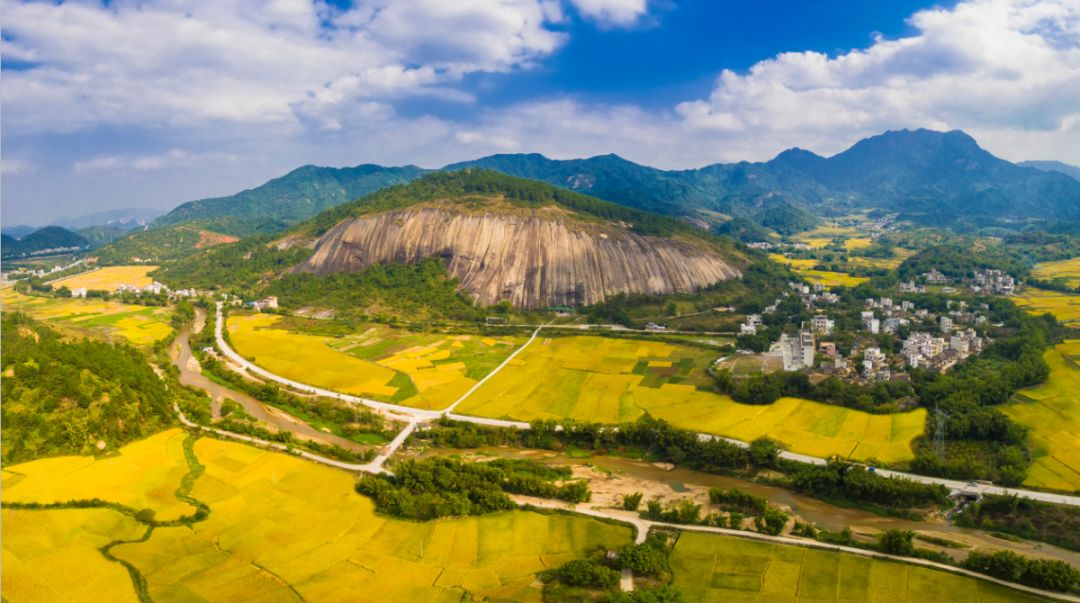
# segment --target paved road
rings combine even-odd
[[[1057,600],[1080,603],[1080,597],[1038,589],[1010,582],[954,566],[917,558],[896,556],[854,547],[824,543],[819,541],[788,536],[773,536],[761,533],[708,526],[676,524],[643,519],[637,513],[617,509],[589,507],[583,504],[578,505],[545,499],[515,495],[511,497],[518,505],[560,510],[629,524],[635,528],[635,542],[640,543],[645,541],[651,528],[660,528],[709,533],[754,540],[828,550],[922,566],[991,582],[1013,589]]]
[[[221,303],[217,307],[216,336],[218,346],[228,357],[249,370],[267,378],[300,390],[361,404],[386,412],[410,415],[414,421],[425,422],[445,415],[449,418],[498,427],[529,428],[528,423],[468,416],[447,412],[422,410],[365,399],[318,388],[283,378],[257,366],[243,358],[229,347],[222,335],[223,323]],[[1030,499],[1080,507],[1080,496],[1049,493],[1029,490],[988,486],[969,487],[966,482],[879,469],[877,473],[887,477],[902,478],[929,484],[941,484],[951,489],[990,494],[1008,494]],[[827,459],[786,451],[782,451],[780,457],[790,460],[810,464],[822,465],[827,463]],[[720,439],[745,448],[749,443],[711,434],[698,434],[701,439]],[[538,329],[547,327],[540,325]]]
[[[442,411],[443,416],[451,414],[454,409],[466,399],[476,390],[495,375],[533,342],[545,325],[541,325],[534,330],[531,336],[525,343],[512,353],[500,364],[476,383],[458,399]]]
[[[183,413],[178,406],[174,404],[174,409],[182,424],[190,428],[211,432],[224,437],[297,455],[315,462],[349,471],[369,473],[390,473],[378,465],[373,463],[361,464],[349,463],[328,458],[301,450],[276,442],[272,442],[253,437],[195,423],[189,420]]]
[[[415,420],[429,420],[437,418],[443,414],[439,411],[432,411],[407,407],[340,393],[291,380],[272,373],[260,367],[244,358],[232,349],[223,337],[223,331],[224,323],[221,302],[217,302],[215,337],[218,346],[224,355],[241,367],[264,378],[280,383],[297,390],[365,406],[385,414],[406,415]]]
[[[266,405],[248,394],[224,387],[203,375],[196,359],[192,357],[189,342],[189,332],[184,328],[176,338],[170,348],[170,355],[174,364],[179,370],[179,380],[181,384],[205,391],[219,406],[223,399],[231,399],[240,404],[248,414],[272,429],[291,432],[299,438],[337,446],[358,452],[366,450],[367,447],[337,435],[319,430],[281,410]]]

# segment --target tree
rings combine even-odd
[[[635,493],[623,495],[622,505],[625,510],[635,511],[639,508],[643,495],[641,492],[633,492]]]
[[[915,550],[913,543],[914,532],[910,530],[890,529],[880,534],[878,540],[878,547],[881,551],[889,554],[905,556],[910,556],[914,554]]]

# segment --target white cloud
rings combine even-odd
[[[25,160],[14,158],[0,159],[0,175],[13,175],[25,173],[34,169],[33,164]]]
[[[815,52],[786,53],[759,63],[742,75],[725,69],[708,99],[684,102],[676,107],[686,124],[701,131],[722,131],[737,135],[787,140],[787,146],[830,137],[835,141],[822,150],[837,150],[855,137],[901,127],[962,128],[988,140],[1009,131],[1039,132],[1050,138],[1070,136],[1080,115],[1080,4],[1073,0],[972,0],[950,9],[934,9],[918,12],[908,22],[918,31],[915,35],[895,40],[877,39],[870,47],[831,57]]]
[[[160,154],[121,156],[112,155],[100,156],[74,162],[72,168],[79,175],[97,172],[120,171],[131,171],[148,172],[171,168],[186,167],[213,162],[235,162],[238,158],[235,154],[216,152],[211,152],[191,154],[182,149],[176,148]]]
[[[554,14],[547,0],[454,0],[361,0],[344,12],[317,1],[297,0],[163,0],[155,3],[120,0],[106,7],[84,2],[52,3],[10,2],[5,5],[5,59],[29,63],[35,68],[6,71],[3,92],[5,126],[15,132],[68,131],[105,125],[194,127],[207,124],[230,123],[283,127],[286,132],[310,117],[331,128],[357,109],[363,114],[371,104],[419,93],[456,97],[444,87],[474,72],[504,72],[529,66],[561,46],[565,36],[546,27]]]
[[[575,7],[582,16],[603,26],[609,26],[624,27],[636,24],[648,11],[648,0],[570,0]]]

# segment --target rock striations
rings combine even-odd
[[[573,213],[552,207],[531,208],[512,212],[466,209],[450,205],[427,205],[363,215],[342,221],[315,240],[313,255],[293,270],[322,274],[357,271],[379,263],[413,263],[429,257],[446,258],[449,273],[482,304],[493,304],[505,299],[522,308],[592,305],[616,293],[666,294],[693,291],[742,274],[737,268],[705,243],[685,237],[657,237],[637,235],[621,223],[581,221]]]

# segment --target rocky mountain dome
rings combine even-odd
[[[328,229],[314,241],[314,253],[293,271],[321,274],[358,271],[378,263],[413,263],[429,257],[445,257],[449,273],[483,305],[508,300],[516,306],[529,309],[596,304],[617,293],[667,294],[693,291],[742,274],[738,267],[707,241],[682,233],[669,236],[653,236],[636,232],[628,223],[585,216],[555,204],[521,206],[498,199],[473,200],[444,200],[348,217]]]

